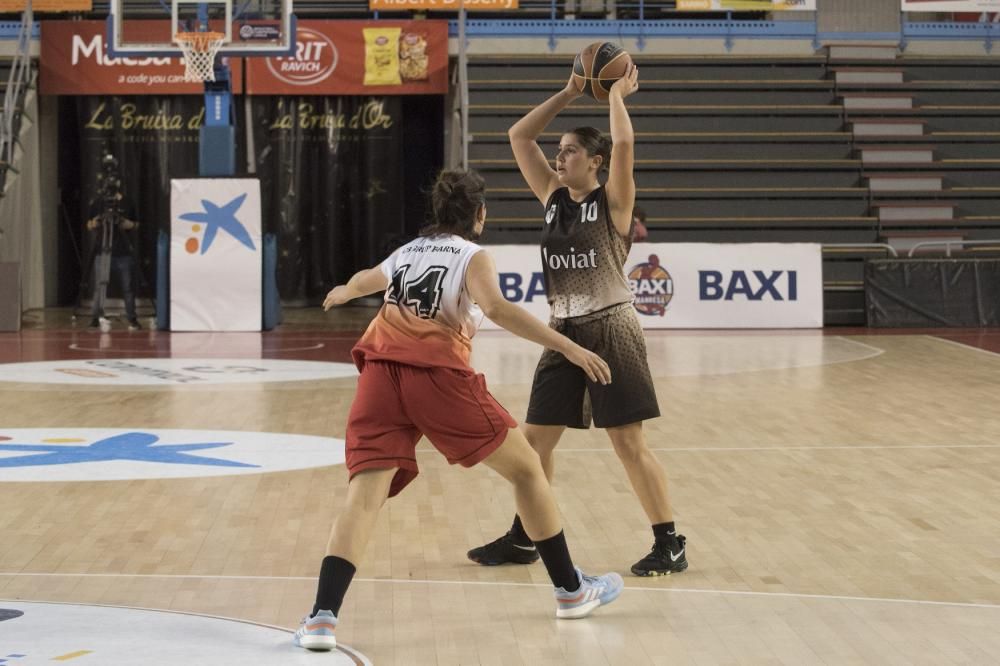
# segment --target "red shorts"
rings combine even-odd
[[[510,428],[518,424],[488,391],[483,374],[447,368],[427,368],[386,361],[367,361],[363,368],[349,416],[346,440],[346,463],[351,477],[363,470],[399,468],[391,484],[389,497],[394,496],[419,474],[414,448],[422,434],[452,463],[470,467],[484,460],[502,444]]]

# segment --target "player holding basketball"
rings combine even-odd
[[[476,243],[486,221],[485,184],[475,172],[447,171],[440,175],[433,189],[434,224],[417,239],[400,248],[377,267],[361,271],[327,295],[324,309],[386,289],[384,304],[351,353],[361,373],[347,424],[346,461],[350,476],[346,505],[333,528],[320,574],[315,605],[294,636],[297,646],[324,651],[336,647],[334,630],[343,599],[372,532],[380,507],[418,475],[414,448],[422,434],[451,462],[470,467],[482,461],[513,484],[517,508],[554,585],[558,618],[580,618],[618,597],[624,585],[620,575],[586,576],[573,566],[551,490],[540,462],[509,413],[488,393],[484,378],[470,367],[471,340],[484,314],[508,331],[544,346],[582,371],[594,384],[609,385],[612,379],[607,365],[600,357],[545,326],[523,309],[504,300],[493,259]]]
[[[634,133],[624,99],[638,90],[638,69],[630,62],[624,76],[612,85],[609,95],[611,143],[596,128],[581,127],[562,135],[553,170],[536,140],[552,120],[582,93],[572,77],[565,88],[519,120],[508,132],[517,165],[535,196],[545,206],[541,253],[553,328],[607,360],[616,381],[608,386],[592,380],[558,354],[545,349],[536,368],[523,432],[540,457],[548,479],[553,479],[555,449],[566,427],[588,429],[592,418],[597,427],[605,429],[652,526],[655,541],[650,553],[631,566],[631,572],[640,576],[671,574],[687,569],[685,537],[675,531],[664,469],[646,445],[641,422],[660,415],[648,364],[643,332],[631,302],[633,298],[623,269],[629,250],[634,201]],[[539,557],[517,515],[510,531],[495,541],[468,552],[468,558],[485,565],[535,562]],[[607,185],[600,185],[599,174],[608,169]]]

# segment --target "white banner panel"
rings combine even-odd
[[[641,243],[633,245],[625,268],[635,297],[635,307],[644,328],[820,328],[823,324],[823,299],[821,245],[817,244],[762,243],[758,244]],[[544,321],[549,315],[538,247],[530,245],[487,246],[496,261],[501,289],[507,299],[524,307]],[[496,329],[496,325],[486,319],[483,329]]]
[[[176,331],[260,331],[262,324],[262,244],[260,187],[257,179],[200,178],[171,180],[170,329]]]
[[[903,12],[993,12],[1000,11],[1000,0],[901,0],[901,7]]]

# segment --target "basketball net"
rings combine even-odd
[[[215,57],[225,40],[225,34],[217,32],[207,31],[203,32],[179,32],[175,34],[174,41],[183,52],[185,63],[185,81],[194,82],[215,81],[214,65]]]

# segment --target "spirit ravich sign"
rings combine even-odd
[[[255,95],[377,95],[446,94],[448,87],[448,23],[442,20],[396,21],[342,21],[300,20],[297,27],[297,51],[294,57],[247,58],[247,93]]]
[[[470,11],[482,10],[493,11],[502,11],[518,9],[519,0],[369,0],[369,10],[376,11],[433,10],[444,11],[457,11],[463,7]]]

